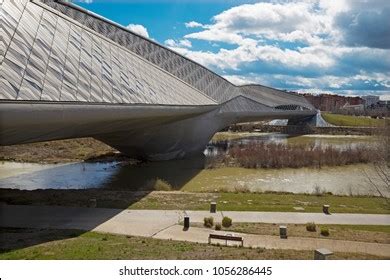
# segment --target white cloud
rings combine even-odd
[[[237,84],[257,83],[284,88],[309,90],[307,89],[323,89],[346,92],[355,88],[362,91],[377,87],[379,92],[390,89],[390,50],[383,48],[376,48],[378,44],[362,43],[356,39],[356,34],[360,34],[368,40],[381,38],[375,34],[386,34],[390,32],[388,24],[378,24],[376,30],[370,30],[368,34],[358,33],[367,31],[362,23],[369,19],[370,26],[374,26],[375,17],[358,18],[363,12],[373,11],[387,20],[389,15],[390,5],[386,0],[357,1],[352,0],[276,0],[236,6],[214,16],[210,25],[192,21],[185,24],[187,28],[201,27],[201,30],[184,35],[183,40],[187,39],[209,41],[215,48],[219,43],[220,49],[206,50],[196,49],[196,44],[189,46],[180,43],[181,39],[164,42],[178,52],[224,75],[224,77]],[[358,19],[360,24],[355,33],[350,33],[349,25],[356,23]],[[386,46],[390,44],[386,41],[390,39],[382,36],[381,42]],[[348,18],[356,21],[347,22]],[[340,15],[344,21],[340,23]]]
[[[164,44],[168,46],[168,47],[175,48],[181,47],[186,48],[190,48],[192,47],[192,43],[188,39],[184,39],[176,41],[173,39],[168,39],[166,40],[165,40]]]
[[[200,23],[195,21],[189,21],[191,22],[186,22],[185,25],[187,28],[190,28],[203,27],[203,24]]]
[[[236,85],[256,84],[267,84],[267,81],[265,80],[261,77],[257,75],[258,76],[249,76],[231,75],[223,75],[224,78],[228,80],[232,83]]]
[[[221,48],[218,52],[214,53],[209,51],[195,51],[187,49],[183,47],[176,47],[175,50],[188,57],[204,65],[222,70],[231,69],[238,70],[241,66],[251,62],[268,63],[266,64],[283,65],[286,69],[290,69],[319,68],[328,68],[334,66],[338,55],[343,52],[343,50],[337,49],[329,49],[323,46],[304,47],[298,50],[284,49],[269,45],[257,45],[256,42],[248,40],[247,43],[230,50]]]
[[[303,2],[293,2],[280,4],[270,3],[261,3],[241,5],[227,10],[213,17],[214,24],[201,26],[206,30],[189,34],[185,37],[190,38],[231,43],[239,43],[242,37],[251,36],[255,36],[259,38],[274,39],[290,41],[303,41],[313,43],[320,42],[321,35],[331,33],[332,29],[332,21],[330,16],[325,8],[321,10],[316,9],[317,5],[316,1],[307,1]]]
[[[138,34],[147,38],[149,38],[149,33],[148,35],[147,27],[146,29],[143,25],[137,24],[129,24],[128,26],[127,24],[127,29],[128,29],[133,32]]]

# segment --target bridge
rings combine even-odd
[[[136,34],[113,22],[89,11],[64,1],[42,0],[0,0],[1,5],[0,92],[0,146],[70,138],[93,137],[130,156],[156,160],[164,160],[186,157],[201,151],[215,133],[234,123],[272,119],[288,119],[294,122],[314,116],[317,111],[303,97],[261,85],[251,85],[237,86],[199,64],[153,41]]]

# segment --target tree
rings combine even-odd
[[[373,156],[374,160],[373,165],[374,172],[369,174],[366,170],[364,170],[366,178],[370,184],[381,197],[385,198],[386,202],[390,205],[390,200],[388,196],[390,193],[390,119],[386,117],[385,124],[383,127],[378,128],[378,132],[379,140],[374,152]]]

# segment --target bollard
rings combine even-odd
[[[323,248],[315,250],[314,255],[314,260],[326,260],[329,256],[333,255],[333,252],[325,248]]]
[[[279,225],[279,231],[281,240],[282,239],[287,239],[287,226],[281,225],[280,227]]]
[[[184,229],[188,229],[190,226],[190,217],[188,216],[184,216]]]
[[[217,203],[215,202],[211,202],[210,205],[210,213],[216,213],[217,209]]]
[[[323,205],[323,213],[327,215],[330,215],[329,209],[330,207],[330,205]]]

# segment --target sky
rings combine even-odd
[[[133,31],[158,42],[205,66],[236,84],[258,83],[268,86],[292,91],[316,93],[334,93],[346,95],[380,95],[384,99],[390,99],[390,0],[261,0],[127,0],[106,1],[98,0],[74,1],[74,3],[122,25]]]

